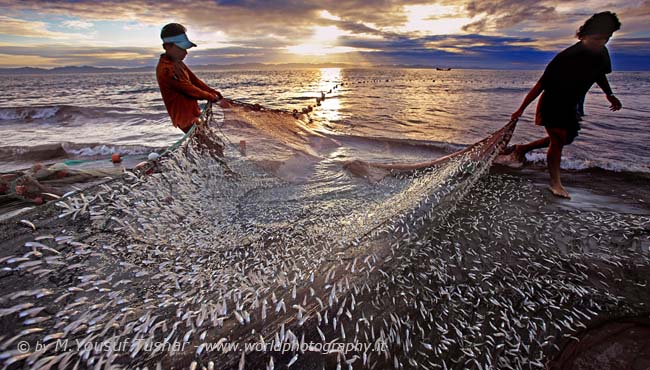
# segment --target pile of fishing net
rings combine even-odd
[[[0,214],[3,218],[10,217],[12,212],[27,206],[40,205],[59,198],[64,195],[81,189],[90,187],[104,181],[108,178],[121,177],[123,170],[119,168],[82,168],[72,167],[62,163],[47,165],[37,163],[27,170],[21,171],[15,171],[0,174]]]

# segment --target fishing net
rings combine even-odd
[[[143,170],[152,174],[127,172],[124,177],[60,199],[30,234],[8,234],[7,253],[1,260],[5,293],[0,302],[3,333],[0,356],[5,365],[29,368],[79,368],[140,367],[271,368],[284,365],[300,368],[502,368],[540,367],[589,320],[602,312],[639,313],[644,296],[642,279],[649,266],[647,253],[649,226],[647,217],[612,214],[555,213],[545,210],[539,194],[528,184],[505,176],[484,176],[495,156],[506,146],[515,126],[515,121],[465,150],[433,161],[407,164],[375,163],[339,158],[340,143],[310,120],[308,114],[287,112],[231,101],[208,110],[188,139]],[[622,274],[626,282],[616,289],[602,285]],[[633,292],[638,301],[621,298],[617,291]],[[24,353],[15,348],[22,340],[31,348]],[[590,245],[585,236],[598,234],[599,240]]]
[[[18,211],[25,207],[42,204],[48,201],[55,200],[68,193],[95,185],[106,180],[106,178],[112,178],[121,177],[123,170],[119,168],[81,168],[71,167],[63,163],[49,165],[37,164],[26,170],[0,174],[0,219],[5,219],[11,217],[13,212]]]

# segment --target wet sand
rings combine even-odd
[[[506,174],[531,181],[536,188],[542,190],[549,203],[549,207],[570,210],[574,209],[586,211],[610,211],[615,212],[646,215],[650,214],[650,174],[636,173],[619,173],[597,169],[593,169],[580,171],[562,170],[562,178],[563,184],[573,199],[567,200],[556,197],[546,190],[549,180],[548,173],[544,167],[531,165],[527,165],[521,169],[512,169],[506,166],[494,165],[491,170],[493,174]]]

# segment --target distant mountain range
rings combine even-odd
[[[194,65],[190,66],[192,70],[198,71],[219,70],[261,70],[284,69],[319,68],[413,68],[434,69],[440,66],[414,65],[388,65],[362,66],[354,64],[338,63],[313,64],[305,63],[273,64],[255,63],[245,63],[247,64],[205,65]],[[91,73],[108,73],[131,72],[155,72],[155,66],[133,67],[124,68],[81,66],[64,66],[66,67],[44,68],[23,67],[17,68],[0,68],[0,74],[9,74],[13,75],[22,74],[68,74]]]

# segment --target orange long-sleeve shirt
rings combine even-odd
[[[200,111],[197,100],[208,100],[213,98],[217,91],[209,87],[192,73],[188,67],[182,62],[175,62],[163,54],[160,59],[156,69],[156,75],[164,103],[174,125],[174,126],[184,130],[194,124],[200,115]]]

